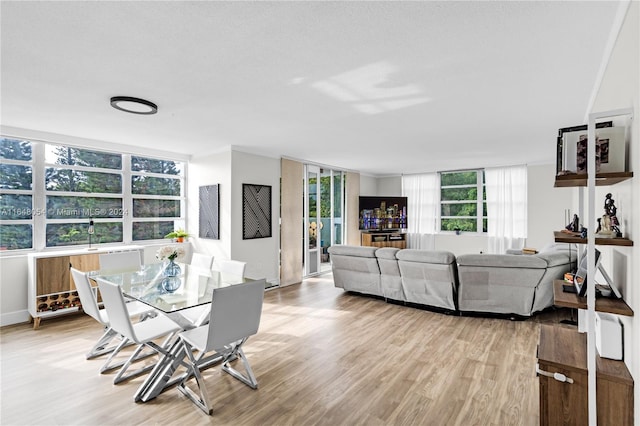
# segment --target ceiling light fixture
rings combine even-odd
[[[111,98],[110,102],[112,107],[122,111],[136,114],[149,115],[157,113],[158,109],[157,105],[149,101],[142,99],[133,97],[121,96],[116,96]]]

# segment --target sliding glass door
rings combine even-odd
[[[305,165],[304,197],[304,209],[305,213],[304,224],[304,276],[310,276],[325,272],[330,271],[330,261],[328,249],[332,244],[341,244],[343,240],[344,184],[345,175],[343,172],[320,167],[313,165]]]

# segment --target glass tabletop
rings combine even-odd
[[[113,271],[101,270],[89,272],[88,276],[93,279],[99,278],[106,281],[120,285],[125,295],[149,305],[166,313],[170,313],[211,302],[214,289],[244,282],[249,280],[238,276],[223,274],[221,272],[179,263],[181,273],[176,276],[168,277],[164,275],[165,264],[154,263],[146,265],[141,269],[136,271]]]

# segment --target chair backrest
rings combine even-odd
[[[193,253],[190,265],[196,267],[210,270],[212,267],[214,256],[212,255],[208,255],[200,253]]]
[[[222,260],[218,262],[219,271],[221,272],[223,282],[231,283],[235,283],[242,282],[245,272],[246,266],[246,262],[239,261],[235,260]]]
[[[116,284],[109,282],[99,278],[96,278],[105,308],[108,314],[111,327],[116,331],[136,343],[140,343],[134,331],[122,292],[121,287]]]
[[[133,271],[141,269],[142,265],[139,251],[136,250],[107,253],[103,253],[99,254],[100,268],[102,270]]]
[[[262,279],[215,289],[214,288],[211,308],[208,337],[206,351],[219,350],[226,345],[257,333],[261,317],[265,287],[265,279]]]
[[[95,295],[89,280],[85,273],[72,267],[71,272],[82,306],[83,311],[104,325],[108,325],[108,321],[107,323],[100,313],[100,310],[97,303]]]

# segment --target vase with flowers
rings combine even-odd
[[[184,248],[177,245],[175,246],[164,246],[159,249],[156,253],[156,258],[162,261],[168,261],[163,270],[163,274],[168,277],[174,277],[180,275],[181,271],[180,266],[176,262],[184,259],[186,253]]]

